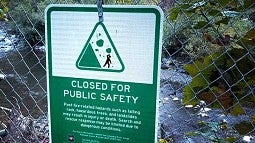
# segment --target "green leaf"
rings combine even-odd
[[[244,0],[243,3],[244,1],[244,5],[239,7],[242,7],[244,9],[252,8],[253,7],[254,9],[255,5],[255,1],[253,0]]]
[[[239,105],[241,104],[239,104],[235,106],[231,109],[230,113],[235,116],[241,115],[245,113],[244,109]]]
[[[232,7],[238,7],[236,6],[240,5],[240,0],[232,0],[230,4]]]
[[[195,106],[198,102],[197,98],[196,98],[195,94],[192,89],[192,88],[187,85],[184,89],[184,96],[182,100],[182,103],[185,105],[191,105]]]
[[[245,48],[249,49],[253,48],[255,44],[255,40],[253,39],[243,38],[238,41],[236,43]]]
[[[159,142],[157,143],[168,143],[168,141],[164,139],[159,139]]]
[[[170,10],[169,19],[169,20],[173,22],[174,21],[176,20],[178,16],[181,11],[180,9],[176,7],[177,8],[173,8]]]
[[[218,0],[219,4],[223,7],[224,7],[232,1],[233,0]]]
[[[199,72],[199,68],[198,70],[194,64],[188,64],[184,66],[185,72],[186,70],[189,74],[190,75],[193,77],[197,75]]]
[[[193,88],[200,87],[202,90],[202,88],[207,86],[207,80],[204,78],[207,78],[201,75],[203,74],[198,74],[197,76],[193,77],[192,82],[191,80],[190,86]]]
[[[227,18],[224,18],[214,23],[217,25],[223,24],[227,25],[230,19],[226,17]]]
[[[253,124],[255,124],[255,115],[254,115],[250,117],[250,119]]]
[[[206,65],[210,65],[212,63],[212,59],[211,56],[208,56],[204,57],[204,64]]]
[[[228,143],[232,143],[237,141],[238,139],[238,137],[233,136],[231,137],[226,137],[225,142]]]
[[[242,5],[235,9],[235,11],[240,12],[246,11],[249,10],[249,9],[254,7],[255,1],[253,0],[243,0],[243,5]]]
[[[188,16],[190,16],[196,12],[196,9],[195,8],[191,8],[191,9],[184,10],[184,13]]]
[[[179,7],[182,9],[187,9],[191,7],[193,5],[189,4],[183,4]]]
[[[253,124],[252,124],[249,122],[243,121],[238,124],[235,124],[234,127],[236,131],[237,129],[237,132],[241,135],[245,135],[250,132],[254,130],[254,128]]]
[[[255,39],[255,29],[253,27],[252,29],[248,31],[244,37],[244,38],[251,39]]]
[[[5,15],[8,11],[9,10],[7,6],[8,2],[9,1],[2,1],[0,0],[0,20],[7,18],[6,17],[6,15]]]
[[[200,21],[194,26],[194,30],[195,29],[207,28],[204,26],[208,26],[208,22],[206,21]]]
[[[214,10],[212,10],[207,13],[211,16],[222,16],[222,15],[221,11],[213,9]]]
[[[195,136],[199,134],[198,132],[187,132],[186,135],[189,136]]]

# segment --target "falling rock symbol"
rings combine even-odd
[[[76,62],[76,67],[81,70],[92,70],[99,71],[116,72],[120,72],[124,71],[124,65],[118,52],[106,28],[104,24],[100,22],[96,24],[87,41]]]
[[[102,47],[104,43],[105,42],[101,39],[96,42],[97,46]]]

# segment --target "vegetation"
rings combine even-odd
[[[231,134],[226,136],[222,136],[222,132],[226,131],[228,130],[233,132],[233,129],[229,128],[227,124],[228,123],[222,122],[209,122],[199,121],[198,123],[199,129],[193,132],[187,132],[186,135],[189,136],[202,136],[208,140],[209,140],[216,143],[231,143],[235,142],[241,138],[233,134],[231,136]],[[251,126],[250,128],[252,128]]]
[[[235,115],[245,113],[239,104],[246,103],[255,103],[255,99],[254,95],[250,91],[250,87],[254,86],[255,82],[255,71],[252,69],[255,69],[255,64],[252,56],[248,55],[246,57],[247,50],[234,48],[222,53],[218,52],[212,55],[206,56],[202,61],[196,60],[193,64],[189,64],[185,66],[185,70],[194,78],[189,85],[184,88],[184,93],[185,95],[183,100],[184,104],[196,104],[198,100],[203,100],[212,106],[212,107],[221,108],[228,110]]]
[[[170,8],[169,20],[174,23],[188,19],[187,24],[183,24],[175,29],[179,29],[176,35],[177,40],[173,40],[165,45],[168,51],[172,52],[172,47],[179,48],[183,48],[182,53],[194,60],[193,62],[184,66],[185,70],[193,77],[191,83],[184,88],[184,96],[183,103],[186,105],[193,105],[197,104],[199,100],[203,100],[213,107],[217,108],[221,108],[235,115],[244,113],[242,106],[243,103],[255,103],[254,93],[250,92],[252,87],[255,85],[255,48],[255,39],[254,18],[250,15],[253,15],[255,11],[255,2],[252,0],[221,0],[195,1],[183,0],[183,2],[178,4],[179,5],[171,9]]]
[[[7,16],[10,21],[10,24],[12,31],[10,32],[21,33],[23,37],[24,35],[24,39],[26,39],[28,45],[33,46],[37,44],[42,44],[44,39],[43,40],[44,34],[44,14],[42,9],[45,5],[44,4],[41,0],[36,3],[33,1],[28,1],[24,0],[16,1],[11,0],[8,4],[8,8],[10,9],[7,14]]]
[[[168,12],[168,19],[172,25],[164,29],[170,37],[165,37],[164,46],[168,56],[176,57],[182,59],[188,59],[192,62],[184,65],[184,69],[192,76],[192,80],[188,85],[184,87],[184,96],[181,102],[185,105],[191,105],[195,106],[201,100],[205,101],[207,105],[213,108],[219,108],[235,116],[245,114],[251,118],[250,120],[254,121],[254,115],[247,115],[247,106],[252,109],[255,105],[255,93],[254,89],[255,85],[255,0],[193,0],[179,0]],[[231,127],[226,124],[215,122],[208,122],[201,121],[199,130],[192,132],[188,132],[186,136],[201,136],[213,142],[235,142],[240,139],[240,135],[254,132],[254,122],[251,123],[246,121],[238,123]],[[233,132],[233,130],[239,134],[228,136],[221,136],[226,132]]]
[[[41,45],[44,43],[44,35],[45,31],[44,26],[45,28],[44,17],[44,10],[48,4],[52,3],[56,3],[54,2],[61,3],[78,3],[82,1],[80,0],[60,0],[56,1],[46,0],[40,0],[36,1],[32,0],[17,0],[19,1],[10,0],[7,5],[7,6],[9,10],[7,14],[8,19],[10,19],[10,24],[13,31],[11,32],[21,33],[24,38],[26,41],[30,46]],[[92,1],[88,1],[86,2],[90,2]]]
[[[1,2],[0,0],[0,19],[5,19],[6,21],[6,12],[9,10],[7,6],[7,1],[2,0]]]
[[[44,20],[44,9],[45,9],[47,5],[56,3],[59,4],[96,4],[96,0],[36,0],[38,1],[32,0],[1,0],[0,4],[0,20],[3,19],[7,20],[11,23],[10,24],[12,31],[11,32],[17,33],[21,33],[23,38],[27,41],[25,42],[32,47],[36,45],[43,45],[44,43],[44,36],[45,28],[44,30],[45,25]],[[137,4],[132,0],[104,0],[104,4]],[[155,0],[154,2],[149,2],[146,0],[142,0],[138,2],[141,4],[155,4]]]
[[[12,31],[11,32],[17,33],[21,33],[22,37],[26,40],[26,43],[32,47],[36,45],[43,45],[44,43],[44,35],[45,31],[44,26],[45,28],[44,17],[44,11],[47,5],[56,3],[59,4],[95,4],[97,0],[36,0],[38,1],[32,0],[1,0],[0,11],[0,19],[4,19],[4,18],[9,21]],[[114,0],[106,0],[105,3],[107,4],[115,2]],[[130,3],[129,1],[126,2]]]

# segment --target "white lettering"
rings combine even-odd
[[[99,82],[92,82],[84,81],[72,80],[71,82],[71,86],[74,88],[85,89],[102,90],[104,91],[108,89],[108,87],[107,83]]]
[[[113,94],[108,94],[106,95],[105,93],[101,93],[100,96],[100,100],[105,101],[117,102],[126,103],[132,103],[136,104],[138,100],[138,97],[130,96],[121,95]]]

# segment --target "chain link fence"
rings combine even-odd
[[[140,4],[159,5],[163,10],[165,15],[160,87],[159,128],[158,143],[193,143],[206,142],[210,143],[255,142],[255,35],[255,0],[137,0],[105,0],[103,4],[131,4],[136,5]],[[45,143],[49,142],[48,135],[46,75],[46,61],[44,35],[44,9],[49,4],[96,4],[96,1],[82,0],[0,0],[0,6],[0,120],[0,142],[7,143],[19,142],[17,143],[32,142]]]

